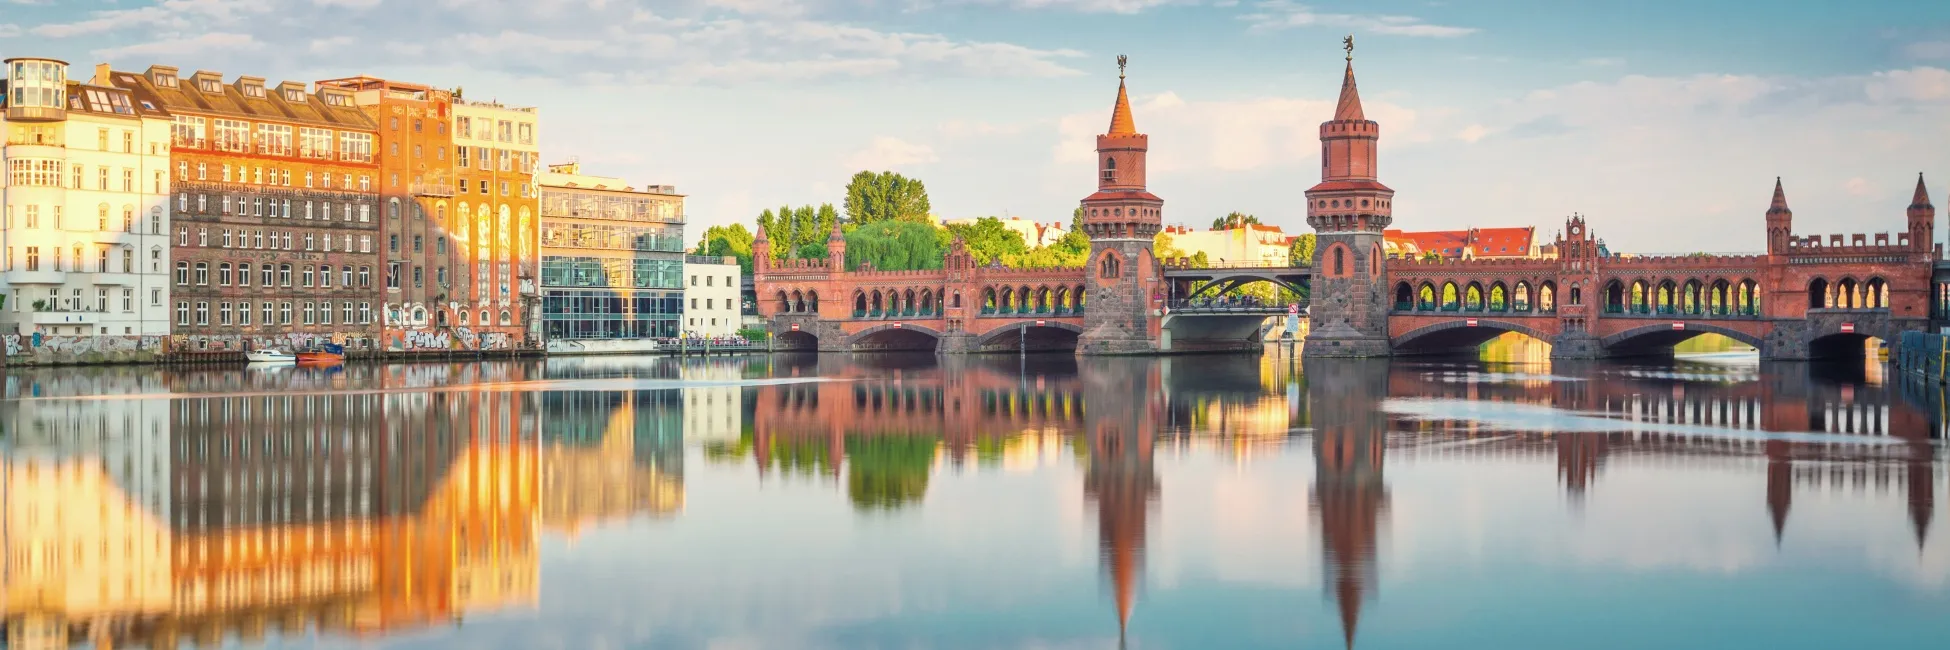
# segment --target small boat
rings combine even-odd
[[[254,363],[291,363],[298,360],[298,356],[290,352],[276,349],[266,349],[262,350],[251,350],[246,352],[247,361]]]
[[[301,364],[312,365],[329,365],[342,363],[345,358],[343,346],[328,343],[322,345],[320,350],[300,352],[296,354],[296,361]]]

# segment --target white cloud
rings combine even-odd
[[[939,133],[945,138],[951,139],[972,138],[1006,135],[1015,135],[1021,133],[1024,125],[1016,124],[999,124],[976,120],[951,120],[940,124],[937,128]]]
[[[1182,4],[1193,4],[1197,0],[963,0],[975,4],[998,4],[1026,10],[1053,10],[1091,13],[1137,14],[1145,10],[1167,5]]]
[[[1474,143],[1480,140],[1484,137],[1489,134],[1488,128],[1480,124],[1471,124],[1457,133],[1456,138],[1465,142]]]
[[[1580,61],[1580,65],[1595,67],[1605,67],[1620,66],[1626,63],[1625,59],[1618,57],[1597,57],[1593,58],[1587,58]]]
[[[191,37],[172,37],[159,40],[94,50],[93,54],[102,58],[135,57],[173,57],[222,51],[256,51],[265,45],[248,34],[210,32]]]
[[[311,0],[316,4],[320,6],[333,7],[358,8],[362,9],[375,7],[384,0]]]
[[[1395,36],[1426,37],[1457,37],[1477,33],[1478,28],[1432,24],[1412,16],[1373,14],[1320,13],[1309,6],[1285,0],[1268,0],[1256,4],[1259,11],[1239,17],[1252,23],[1252,30],[1271,30],[1313,27],[1324,27]]]
[[[1950,41],[1928,41],[1913,43],[1904,48],[1904,53],[1911,58],[1926,60],[1943,60],[1950,59]]]
[[[867,147],[846,157],[842,164],[848,170],[865,170],[876,171],[891,170],[936,162],[938,158],[932,147],[887,136],[879,136],[872,139]]]
[[[1861,197],[1864,196],[1869,196],[1875,193],[1875,188],[1868,179],[1860,177],[1855,177],[1847,180],[1842,184],[1842,188],[1848,195]]]
[[[22,34],[23,31],[19,25],[7,23],[0,23],[0,38],[5,38],[16,37]]]

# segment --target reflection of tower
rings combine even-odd
[[[1574,503],[1582,503],[1584,496],[1603,464],[1608,445],[1607,439],[1601,434],[1562,433],[1555,436],[1558,452],[1558,475],[1564,484],[1567,494]]]
[[[1908,442],[1908,456],[1904,469],[1908,508],[1919,551],[1923,551],[1934,509],[1933,446],[1926,440]]]
[[[1791,506],[1793,486],[1792,468],[1787,443],[1779,440],[1772,440],[1765,443],[1765,454],[1767,458],[1767,476],[1766,480],[1767,504],[1777,546],[1782,542],[1785,524]]]
[[[1305,367],[1314,422],[1315,484],[1310,506],[1317,515],[1322,540],[1324,584],[1338,605],[1346,646],[1352,649],[1363,601],[1372,593],[1378,574],[1376,544],[1388,500],[1383,467],[1387,423],[1376,401],[1385,391],[1387,365],[1383,361],[1310,359]]]
[[[1156,424],[1160,414],[1129,407],[1085,409],[1085,430],[1089,444],[1084,496],[1097,508],[1100,558],[1114,589],[1121,647],[1135,601],[1136,588],[1142,577],[1149,508],[1158,495],[1158,484],[1152,463]],[[1131,405],[1156,404],[1158,400],[1146,399],[1161,389],[1156,366],[1126,359],[1103,359],[1081,362],[1086,404]]]

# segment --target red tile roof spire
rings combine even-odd
[[[1118,59],[1120,83],[1107,135],[1117,136],[1137,135],[1125,84],[1126,69],[1128,58],[1124,55],[1119,55]]]
[[[1922,208],[1933,207],[1930,202],[1926,185],[1924,179],[1923,174],[1919,172],[1918,180],[1916,186],[1913,196],[1911,206]]]
[[[1338,121],[1365,121],[1365,116],[1358,92],[1356,81],[1350,60],[1347,64],[1334,119]]]
[[[1771,214],[1791,212],[1788,206],[1780,177],[1777,177],[1777,181],[1768,213]]]

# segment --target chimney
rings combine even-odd
[[[91,85],[102,86],[111,86],[111,67],[107,62],[95,64],[94,71],[94,75],[89,82]]]

